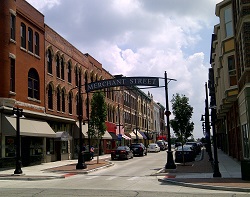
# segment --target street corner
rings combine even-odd
[[[107,168],[114,166],[114,163],[109,160],[105,160],[106,163],[103,165],[97,166],[90,169],[89,170],[87,169],[86,173],[85,171],[86,174],[96,171]]]
[[[163,184],[171,184],[186,187],[196,188],[199,189],[218,190],[222,191],[241,192],[250,192],[249,184],[248,186],[247,183],[234,179],[217,179],[209,178],[205,179],[195,178],[190,179],[188,178],[179,178],[173,177],[170,175],[171,176],[167,176],[158,178],[158,181],[162,183]]]
[[[0,180],[19,180],[32,181],[45,180],[60,179],[65,178],[64,175],[35,175],[19,174],[1,174],[0,176]]]

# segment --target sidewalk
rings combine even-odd
[[[174,184],[189,187],[208,189],[229,191],[240,192],[250,192],[250,181],[246,181],[241,179],[241,168],[240,163],[236,161],[218,149],[219,170],[222,176],[221,178],[213,178],[213,171],[211,163],[209,160],[207,152],[205,150],[200,155],[195,162],[186,163],[185,166],[181,164],[176,163],[177,168],[173,170],[167,170],[163,169],[154,174],[162,184]],[[24,167],[22,168],[23,174],[19,175],[14,175],[14,168],[6,170],[0,169],[0,180],[29,180],[31,181],[40,180],[59,179],[64,178],[78,174],[85,174],[101,169],[112,166],[113,164],[110,160],[110,155],[105,155],[99,156],[99,164],[97,164],[96,157],[92,161],[86,162],[87,166],[87,169],[76,169],[77,160],[68,160],[46,163],[39,165]]]
[[[218,149],[219,170],[221,174],[221,177],[213,177],[213,169],[210,161],[209,160],[208,154],[205,149],[203,151],[198,159],[194,162],[186,163],[185,166],[177,163],[177,168],[174,170],[163,170],[159,171],[157,175],[160,182],[173,184],[180,185],[188,187],[208,189],[219,190],[231,191],[246,192],[250,192],[250,181],[242,180],[241,175],[241,169],[240,162],[236,161],[230,157],[220,150]]]
[[[6,170],[1,170],[0,168],[0,180],[42,180],[57,179],[64,178],[78,174],[85,174],[104,168],[112,166],[114,164],[109,161],[110,155],[101,155],[103,156],[99,156],[99,162],[97,165],[97,157],[96,157],[91,161],[85,162],[88,168],[84,169],[76,169],[77,160],[67,160],[59,161],[55,162],[43,163],[39,165],[30,166],[26,167],[22,167],[22,171],[23,173],[19,175],[15,175],[14,172],[14,168]]]

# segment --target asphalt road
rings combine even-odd
[[[145,197],[152,196],[162,197],[175,196],[177,197],[182,196],[235,196],[249,196],[249,194],[237,193],[214,190],[209,190],[190,188],[162,183],[158,181],[157,177],[152,175],[160,169],[165,166],[166,162],[167,154],[164,150],[159,153],[148,153],[148,155],[143,157],[134,157],[133,159],[122,161],[114,161],[115,165],[111,167],[96,171],[89,174],[82,174],[70,176],[64,179],[60,179],[37,181],[29,181],[17,180],[13,181],[5,180],[0,181],[0,196],[16,197],[23,196],[33,196],[37,197],[46,196],[115,196],[132,196],[141,196]]]

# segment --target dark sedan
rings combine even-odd
[[[133,158],[133,153],[128,146],[118,146],[116,150],[112,150],[111,153],[111,160],[118,159],[127,159],[127,160],[131,158]]]
[[[182,146],[177,147],[176,151],[175,152],[175,162],[179,163],[190,162],[195,161],[196,155],[195,151],[193,150],[191,145],[183,145],[183,149]]]
[[[134,157],[136,155],[143,156],[145,155],[146,157],[147,153],[147,148],[141,143],[132,143],[130,147],[130,148],[133,152]]]

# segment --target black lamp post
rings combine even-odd
[[[17,106],[17,108],[13,108],[13,114],[16,115],[16,168],[14,172],[14,174],[22,174],[21,165],[21,161],[20,144],[20,117],[22,117],[23,113],[23,109],[19,109]]]
[[[146,120],[147,122],[146,122],[147,136],[147,147],[149,144],[149,139],[148,128],[148,105],[147,107],[148,103],[147,101],[146,104]]]
[[[176,166],[173,159],[173,154],[171,149],[171,145],[170,130],[169,117],[171,113],[169,110],[168,95],[168,83],[167,74],[165,70],[165,86],[166,102],[166,109],[165,113],[167,121],[167,125],[168,139],[168,145],[167,158],[167,162],[165,166],[165,169],[176,169]]]
[[[209,81],[208,86],[209,84],[210,100],[211,117],[212,129],[213,133],[214,157],[214,164],[213,168],[214,170],[213,177],[221,177],[221,174],[219,170],[217,148],[217,135],[216,131],[215,124],[217,118],[216,111],[216,99],[214,83],[214,75],[213,68],[210,68],[209,71]]]
[[[119,131],[119,144],[121,147],[121,140],[122,140],[121,136],[120,123],[120,96],[118,96],[118,116],[119,120],[118,118],[119,129],[118,127]]]
[[[207,147],[205,147],[209,150],[207,150],[209,157],[209,161],[211,161],[212,163],[213,160],[211,146],[211,141],[210,128],[209,115],[208,100],[208,96],[207,83],[205,83],[205,90],[206,94],[205,105],[205,123],[206,135]]]
[[[87,92],[86,105],[87,123],[88,121],[88,144],[89,148],[88,151],[90,155],[90,142],[91,144],[90,139],[90,134],[89,129],[90,131],[89,127],[90,129],[90,117],[89,102],[89,92]],[[88,78],[86,74],[85,77],[85,90],[87,90]]]
[[[76,169],[86,169],[87,167],[85,163],[84,157],[83,154],[83,146],[82,129],[82,119],[83,121],[82,112],[82,107],[81,90],[81,75],[79,76],[78,93],[78,111],[79,127],[79,149],[78,158],[78,162],[76,166]]]
[[[214,153],[214,164],[213,168],[214,170],[213,177],[221,177],[221,174],[219,170],[218,160],[217,147],[217,141],[215,127],[216,115],[216,111],[215,107],[211,107],[211,115],[213,135]]]

